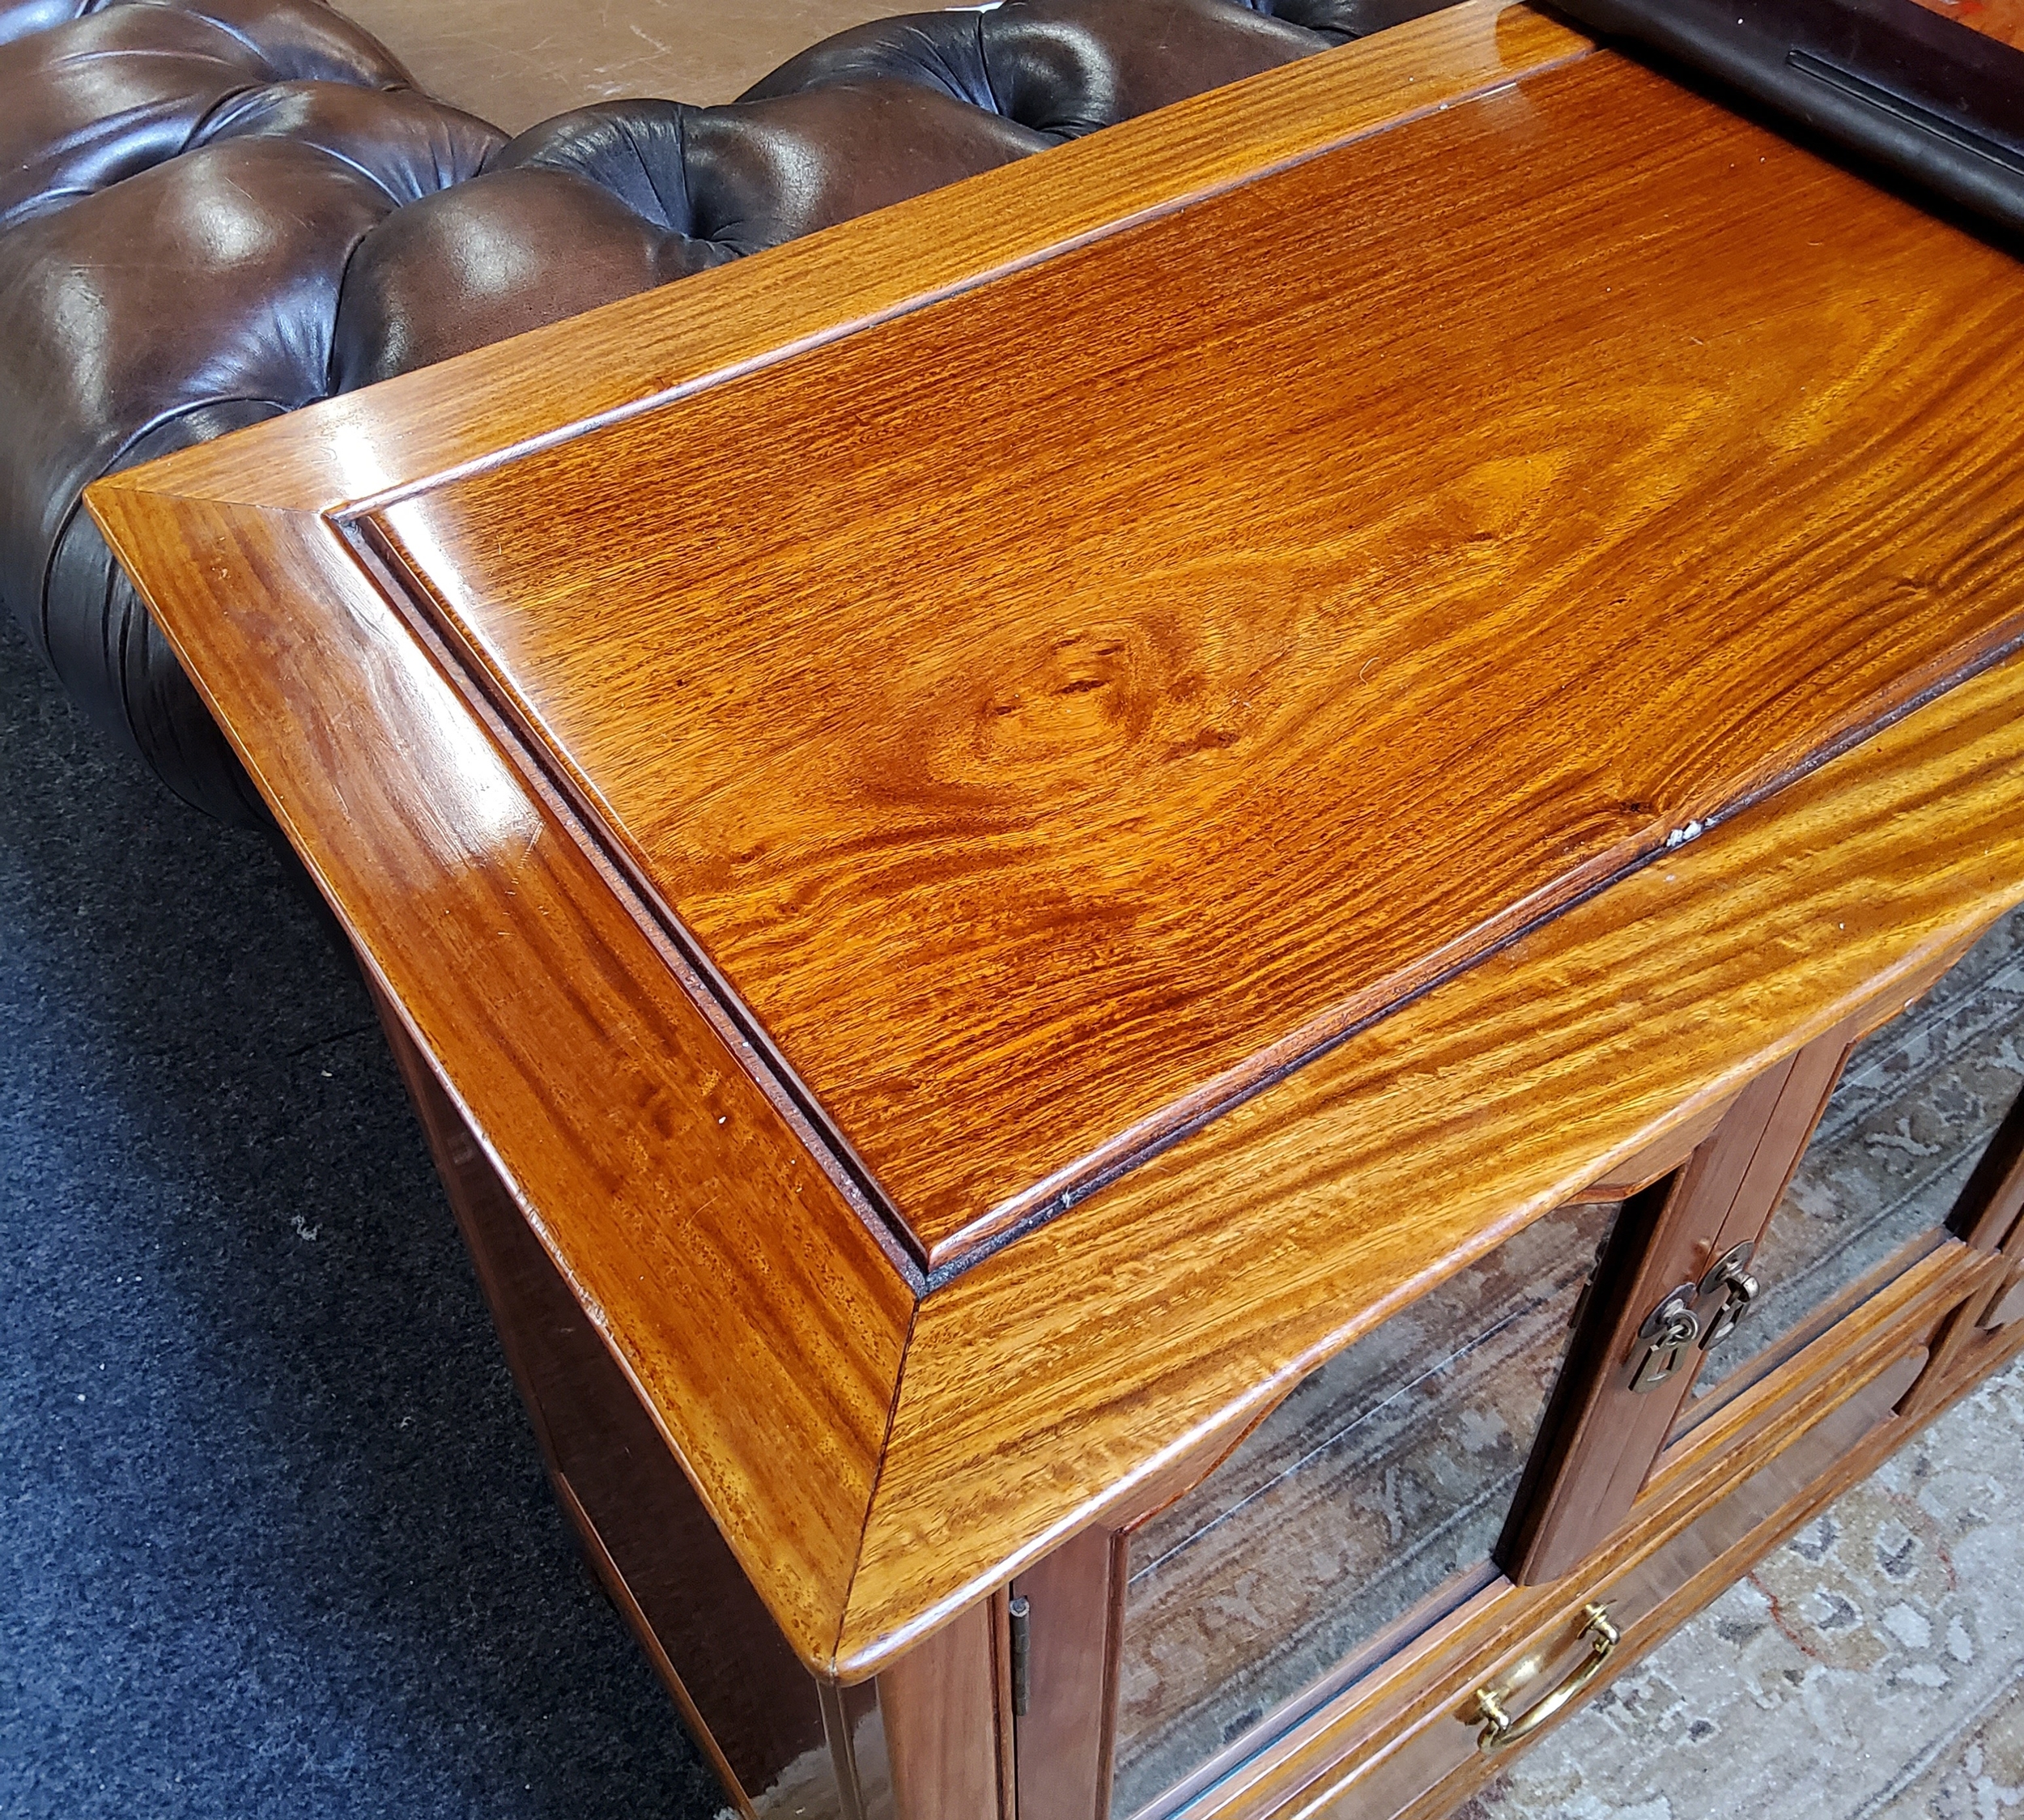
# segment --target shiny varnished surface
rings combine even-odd
[[[330,521],[360,495],[407,484],[794,343],[828,338],[1143,212],[1163,209],[1526,67],[1584,52],[1583,40],[1529,14],[1478,2],[1330,58],[1316,58],[825,235],[352,398],[337,400],[104,483],[93,507],[287,831],[623,1363],[787,1637],[811,1667],[832,1662],[913,1303],[913,1290],[788,1123],[780,1098],[635,916],[415,640]]]
[[[823,1657],[840,1622],[912,1308],[912,1294],[770,1102],[540,803],[521,793],[510,770],[322,519],[189,500],[178,506],[176,572],[155,596],[193,635],[181,648],[217,703],[257,704],[287,738],[257,755],[253,768],[424,1052],[438,1060],[460,1112],[482,1134],[572,1286],[607,1333],[746,1571],[803,1657]],[[293,636],[289,613],[313,602],[315,638]]]
[[[1662,80],[1596,60],[1281,174],[799,359],[389,507],[381,522],[644,881],[747,1005],[937,1265],[1762,786],[2024,630],[2024,353],[2003,329],[2024,293],[2013,266]]]
[[[958,1609],[999,1572],[1080,1522],[1222,1424],[1233,1437],[1309,1369],[1626,1157],[1831,1027],[1897,978],[1922,984],[1924,969],[2024,895],[2024,660],[2012,659],[1409,1006],[929,1297],[919,1315],[853,1594],[843,1653],[888,1648],[903,1613]],[[991,1571],[959,1584],[956,1539]],[[1087,1475],[1071,1487],[1060,1473],[1069,1457]]]
[[[784,1631],[809,1665],[865,1674],[1187,1455],[1203,1452],[1390,1309],[1737,1092],[1750,1076],[2024,896],[2024,671],[2001,665],[1377,1024],[925,1298],[771,1074],[572,827],[565,806],[511,759],[505,732],[455,683],[334,524],[356,505],[649,403],[736,367],[853,329],[1359,134],[1455,134],[1422,104],[1582,54],[1579,40],[1526,15],[1477,4],[1171,110],[848,228],[104,483],[93,507],[410,1030],[626,1369]],[[1803,160],[1793,168],[1873,226],[1883,251],[1919,236],[1928,283],[1945,291],[1965,269],[2014,282],[1985,249]],[[2005,529],[1985,477],[1955,473],[1947,502],[1954,528]],[[1601,88],[1691,123],[1706,111],[1624,65]],[[1939,385],[1916,432],[1933,449],[1985,408]],[[1592,241],[1557,197],[1527,205],[1578,266]],[[1527,144],[1530,84],[1450,111],[1494,117]],[[1726,170],[1675,201],[1685,215],[1722,210]],[[587,563],[626,545],[622,521],[582,550]]]
[[[487,349],[480,358],[418,371],[363,396],[342,396],[270,425],[261,437],[207,444],[158,476],[179,495],[321,513],[403,488],[571,428],[639,410],[665,397],[961,291],[1129,223],[1173,210],[1332,147],[1591,51],[1587,40],[1520,5],[1467,0],[1359,43],[1142,116],[1011,167],[857,219],[846,226],[682,281],[679,296],[648,292]]]

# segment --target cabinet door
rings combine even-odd
[[[1788,1056],[1677,1142],[1520,1234],[1303,1380],[1214,1471],[1165,1507],[1117,1535],[1080,1538],[1011,1589],[1031,1627],[1031,1696],[1018,1746],[1020,1820],[1143,1820],[1217,1808],[1224,1791],[1373,1676],[1391,1677],[1481,1601],[1543,1599],[1550,1606],[1636,1541],[1648,1483],[1673,1529],[1731,1489],[1727,1459],[1699,1460],[1735,1422],[1705,1430],[1683,1453],[1667,1450],[1687,1428],[1831,1331],[1832,1337],[1735,1414],[1737,1444],[1769,1460],[1808,1423],[1822,1438],[1823,1384],[1852,1368],[1859,1338],[1866,1372],[1911,1364],[1873,1298],[1900,1277],[1927,1329],[1976,1273],[1911,1265],[1950,1245],[1945,1212],[2024,1070],[2006,1031],[2024,1018],[2024,942],[2002,928],[1908,1020],[1897,1018],[1919,980]],[[1716,1267],[1736,1257],[1738,1278],[1757,1274],[1756,1304],[1711,1354],[1700,1344],[1733,1297]],[[2007,1175],[1992,1163],[1981,1194],[2024,1205],[2024,1112]],[[1696,1318],[1675,1347],[1652,1323],[1670,1300]],[[1836,1329],[1842,1313],[1867,1301],[1871,1314]],[[1654,1468],[1694,1454],[1694,1470]]]
[[[1690,1427],[1814,1343],[1946,1241],[1950,1231],[1986,1250],[1998,1246],[2016,1209],[2001,1195],[2009,1150],[1992,1140],[2024,1085],[2024,916],[2001,921],[1922,998],[1865,1035],[1849,1055],[1818,1129],[1745,1267],[1757,1287],[1746,1316],[1706,1357],[1680,1421]],[[2013,1148],[2024,1122],[2011,1120]]]
[[[1599,1260],[1584,1316],[1541,1426],[1541,1434],[1495,1552],[1498,1563],[1516,1584],[1540,1584],[1568,1575],[1624,1520],[1669,1435],[1701,1366],[1703,1345],[1726,1300],[1716,1279],[1717,1261],[1757,1244],[1813,1130],[1856,1032],[1847,1026],[1814,1041],[1751,1082],[1681,1170],[1630,1198]]]
[[[1264,1730],[1282,1729],[1393,1639],[1433,1622],[1487,1584],[1490,1555],[1541,1421],[1585,1278],[1617,1209],[1604,1204],[1571,1206],[1537,1223],[1312,1374],[1200,1485],[1122,1537],[1112,1812],[1167,1811]],[[1056,1820],[1056,1808],[1027,1815],[1028,1778],[1022,1769],[1022,1820]],[[1031,1618],[1037,1650],[1045,1614],[1036,1601]]]
[[[1105,1595],[1116,1607],[1107,1673],[1116,1695],[1110,1811],[1145,1819],[1180,1810],[1244,1759],[1507,1575],[1520,1586],[1569,1574],[1620,1526],[1673,1426],[1699,1361],[1690,1344],[1655,1376],[1637,1329],[1672,1286],[1699,1280],[1711,1257],[1762,1227],[1789,1177],[1856,1033],[1834,1031],[1745,1086],[1679,1166],[1626,1197],[1584,1198],[1535,1223],[1311,1376],[1201,1483],[1120,1538]],[[1023,1767],[1021,1820],[1089,1820],[1101,1807],[1072,1790],[1031,1813]],[[1045,1613],[1033,1608],[1035,1650]],[[1078,1752],[1100,1765],[1100,1744]],[[1094,1596],[1065,1604],[1092,1612]]]

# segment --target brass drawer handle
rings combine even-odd
[[[1500,1690],[1493,1685],[1478,1690],[1475,1702],[1478,1715],[1484,1722],[1478,1737],[1478,1751],[1488,1755],[1521,1742],[1586,1689],[1599,1673],[1620,1640],[1621,1632],[1608,1618],[1606,1606],[1592,1603],[1584,1608],[1588,1622],[1580,1635],[1590,1639],[1590,1652],[1558,1688],[1530,1707],[1515,1722],[1505,1713],[1503,1703],[1518,1691],[1516,1685]]]

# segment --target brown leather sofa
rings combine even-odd
[[[82,708],[188,800],[230,820],[261,822],[265,810],[227,745],[79,503],[99,475],[768,247],[1432,9],[1441,0],[1009,0],[999,7],[912,14],[846,31],[797,55],[727,106],[610,100],[563,114],[514,137],[421,94],[385,46],[318,0],[0,0],[0,593]]]

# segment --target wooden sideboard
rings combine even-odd
[[[743,1812],[910,1820],[1439,1814],[1579,1689],[1601,1683],[2018,1346],[2024,1121],[2005,1126],[1952,1211],[1852,1252],[1773,1215],[1848,1058],[2024,897],[2024,274],[2007,254],[1524,8],[1470,2],[770,253],[100,483],[90,505],[359,949],[568,1509]]]

